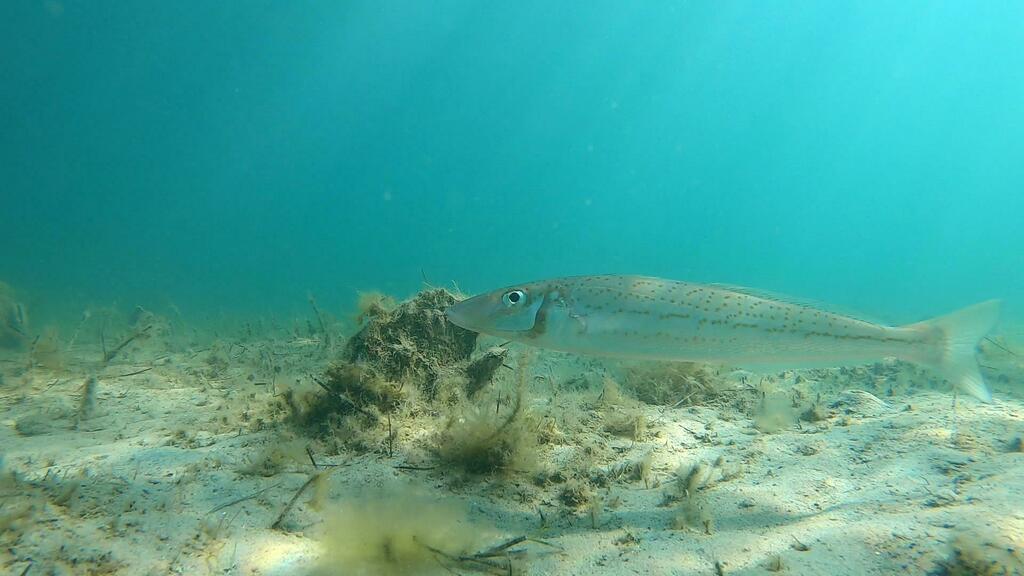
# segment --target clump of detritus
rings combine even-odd
[[[343,362],[338,362],[330,365],[321,376],[312,378],[321,389],[304,395],[291,389],[285,390],[285,399],[291,409],[294,422],[303,427],[318,427],[331,418],[359,414],[375,419],[380,415],[395,412],[405,397],[405,393],[401,385],[384,380],[372,369],[365,365]]]
[[[399,384],[385,380],[374,370],[367,365],[344,362],[338,362],[330,365],[321,376],[313,379],[320,388],[316,390],[286,389],[282,395],[290,413],[290,421],[297,427],[315,436],[330,439],[361,451],[378,449],[389,442],[393,443],[393,437],[382,439],[381,434],[394,434],[394,427],[389,425],[392,417],[409,397],[410,391]]]
[[[821,394],[817,392],[813,401],[809,403],[800,415],[800,420],[812,423],[823,421],[831,417],[831,414],[827,407],[823,404]]]
[[[537,425],[527,409],[525,397],[525,385],[526,362],[520,362],[519,376],[515,390],[503,398],[490,395],[475,401],[467,401],[454,408],[444,427],[438,435],[433,449],[441,461],[473,473],[488,473],[498,471],[528,471],[535,468],[538,442]]]
[[[617,436],[625,437],[637,441],[643,441],[647,430],[647,421],[646,416],[642,410],[634,408],[629,410],[611,412],[605,415],[604,420],[604,429],[608,432]]]
[[[765,433],[775,433],[789,428],[797,424],[800,405],[794,401],[790,395],[782,391],[766,391],[762,392],[760,401],[754,409],[753,420],[753,426],[759,431]]]
[[[430,400],[442,405],[450,407],[457,406],[467,398],[467,390],[469,386],[469,379],[461,367],[453,366],[439,369],[431,388]]]
[[[325,372],[322,380],[318,382],[324,389],[327,394],[340,398],[349,405],[350,410],[365,410],[372,407],[382,414],[392,413],[397,410],[406,395],[401,385],[387,381],[378,375],[376,371],[362,364],[339,362],[330,365]]]
[[[389,313],[397,307],[397,303],[394,298],[378,291],[369,291],[367,292],[359,292],[357,299],[357,312],[355,318],[356,323],[360,325],[369,320]]]
[[[589,483],[581,479],[574,478],[567,481],[564,485],[559,493],[559,500],[566,506],[572,508],[582,508],[590,503],[593,496],[593,492],[590,487]]]
[[[460,558],[467,558],[485,542],[485,532],[468,520],[466,510],[449,499],[439,500],[408,490],[394,489],[341,502],[333,513],[329,513],[321,543],[322,555],[313,572],[314,576],[326,576],[343,572],[355,576],[370,576],[447,574],[454,568],[467,568],[457,565]]]
[[[127,319],[132,329],[132,333],[139,335],[133,343],[137,346],[143,345],[152,350],[166,351],[175,349],[172,340],[174,333],[173,326],[169,318],[137,305]]]
[[[472,398],[483,388],[491,383],[495,373],[499,368],[503,366],[507,355],[507,349],[500,347],[493,347],[485,351],[482,355],[470,362],[465,371],[468,381],[466,385],[466,393],[467,397]]]
[[[283,440],[275,439],[268,442],[259,450],[254,453],[249,461],[238,469],[239,473],[247,475],[255,475],[267,477],[273,476],[289,468],[301,468],[309,464],[308,455],[306,451],[306,444],[300,440],[287,438]]]
[[[640,400],[651,405],[685,406],[705,404],[715,399],[724,392],[717,382],[713,374],[705,365],[686,362],[666,362],[662,363],[643,363],[625,366],[623,374],[623,385]]]
[[[654,480],[652,473],[653,465],[653,452],[648,452],[636,460],[619,462],[606,468],[594,470],[591,476],[591,481],[597,486],[607,486],[612,482],[625,480],[632,482],[642,482],[645,488],[652,487]]]
[[[602,389],[594,405],[601,415],[603,429],[614,435],[629,438],[636,441],[643,440],[647,432],[648,423],[646,415],[637,401],[623,394],[616,380],[606,376],[603,381]]]
[[[28,320],[25,306],[17,300],[12,288],[0,280],[0,349],[18,350],[23,348],[28,341]]]
[[[784,571],[786,566],[780,554],[774,554],[765,561],[764,567],[769,572],[775,573]]]
[[[672,528],[678,530],[688,530],[700,532],[707,535],[711,535],[714,528],[712,515],[706,498],[697,495],[693,495],[681,501],[672,518]]]
[[[21,479],[11,470],[6,469],[2,455],[0,455],[0,491],[9,494],[18,494],[19,498],[10,498],[0,499],[0,542],[4,542],[4,538],[8,533],[17,534],[23,531],[32,524],[32,518],[37,511],[36,500],[21,492]]]
[[[39,367],[54,371],[59,371],[63,369],[64,365],[64,359],[58,333],[56,329],[51,327],[45,330],[43,334],[37,337],[31,342],[29,354],[32,366]]]
[[[98,385],[98,378],[94,375],[90,375],[83,384],[82,388],[82,392],[76,416],[76,426],[81,426],[82,423],[90,419],[95,415],[97,399]]]
[[[702,460],[692,463],[681,463],[676,472],[676,480],[671,490],[665,493],[665,504],[676,502],[678,503],[672,519],[672,528],[677,529],[686,529],[698,531],[710,535],[714,526],[709,503],[704,491],[723,477],[724,459],[720,457],[712,463]]]
[[[627,403],[627,398],[623,395],[620,387],[617,381],[609,377],[605,377],[602,382],[602,388],[597,398],[596,405],[597,408],[617,408],[622,406]]]
[[[442,368],[466,361],[475,349],[477,334],[451,324],[445,317],[445,309],[457,301],[451,293],[443,289],[434,289],[421,292],[411,299],[390,310],[383,306],[371,307],[372,313],[365,317],[366,322],[359,332],[349,339],[343,353],[343,359],[349,362],[366,363],[388,381],[413,382],[433,397],[434,385]]]
[[[936,576],[1006,576],[1024,574],[1024,560],[1019,543],[999,542],[1002,536],[984,537],[975,533],[964,533],[956,536],[952,543],[952,552],[948,558],[940,562],[937,570],[932,573]]]

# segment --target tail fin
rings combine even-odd
[[[950,381],[959,390],[984,402],[991,402],[991,395],[979,371],[975,355],[979,342],[994,326],[998,318],[1001,301],[989,300],[934,319],[908,326],[914,329],[933,333],[938,347],[937,353],[923,363],[928,365]]]

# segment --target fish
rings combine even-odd
[[[949,380],[960,391],[988,403],[992,396],[981,374],[975,356],[979,343],[997,323],[1001,301],[991,299],[933,319],[902,326],[887,326],[792,299],[737,286],[695,283],[632,275],[597,275],[557,278],[510,286],[458,301],[445,310],[446,319],[460,328],[538,347],[580,354],[629,359],[714,363],[751,368],[760,366],[806,368],[861,365],[894,358],[920,365]]]

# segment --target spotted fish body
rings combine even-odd
[[[900,327],[890,327],[739,288],[635,276],[606,275],[562,278],[524,284],[486,293],[453,305],[447,312],[447,318],[460,327],[554,350],[624,358],[716,362],[742,366],[762,365],[800,367],[853,365],[894,357],[934,368],[967,392],[986,401],[990,397],[973,358],[978,341],[993,327],[998,313],[998,301],[988,301],[931,321]]]

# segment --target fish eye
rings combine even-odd
[[[503,303],[507,306],[514,306],[521,303],[526,299],[526,295],[524,291],[516,289],[505,293],[502,298]]]

